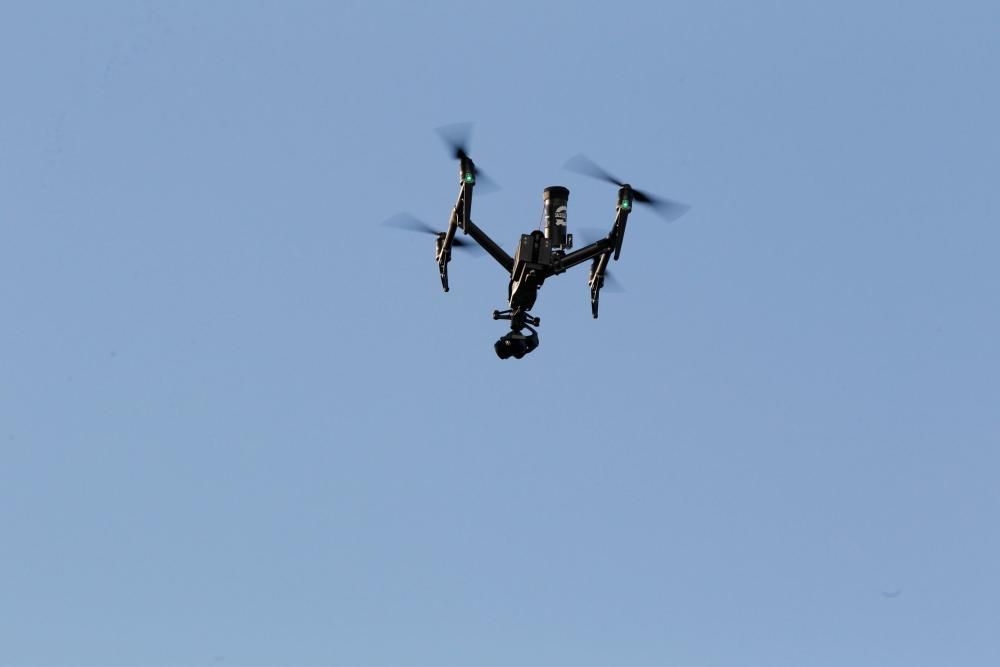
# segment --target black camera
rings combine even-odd
[[[494,347],[497,354],[500,359],[507,359],[512,356],[518,359],[529,353],[537,347],[539,343],[538,335],[534,330],[530,330],[530,334],[526,335],[518,332],[511,332],[502,337],[495,343]]]

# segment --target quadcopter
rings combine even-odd
[[[635,204],[646,204],[667,221],[676,220],[689,209],[683,204],[647,194],[616,178],[585,156],[578,155],[565,164],[566,169],[617,185],[618,190],[614,223],[608,235],[573,251],[573,236],[567,229],[568,187],[550,186],[544,189],[541,228],[521,235],[513,258],[471,220],[473,193],[477,184],[493,186],[492,181],[477,168],[467,151],[471,124],[445,126],[437,130],[448,146],[450,154],[459,161],[459,194],[451,213],[447,231],[438,232],[429,225],[404,213],[385,221],[388,225],[436,235],[435,255],[443,290],[449,292],[448,268],[453,248],[476,249],[466,239],[456,236],[459,229],[502,266],[509,275],[507,310],[493,310],[493,319],[509,321],[511,331],[494,343],[495,353],[502,359],[514,358],[521,359],[539,346],[537,329],[541,320],[529,312],[535,304],[539,290],[547,278],[561,274],[575,266],[590,261],[589,286],[593,319],[598,317],[600,292],[605,283],[609,261],[619,259],[628,218]]]

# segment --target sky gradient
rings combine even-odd
[[[1000,408],[998,216],[1000,7],[996,2],[823,2],[539,3],[159,2],[23,3],[0,8],[0,306],[0,667],[275,665],[798,667],[988,665],[1000,662]],[[569,229],[611,227],[615,189],[560,168],[581,151],[638,187],[691,204],[691,212],[672,225],[636,209],[615,272],[626,292],[602,295],[600,320],[591,319],[585,265],[545,284],[533,312],[542,318],[539,349],[521,361],[498,361],[491,345],[505,330],[489,313],[505,306],[507,279],[494,261],[454,254],[449,294],[440,290],[431,239],[379,224],[405,210],[443,229],[457,192],[457,173],[433,128],[461,120],[476,122],[471,155],[504,189],[476,199],[473,219],[511,254],[519,234],[538,227],[544,186],[569,187]]]

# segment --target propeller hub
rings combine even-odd
[[[618,193],[618,207],[623,210],[630,211],[632,208],[634,197],[632,187],[628,184],[622,184]]]
[[[476,180],[476,170],[473,160],[463,153],[460,157],[460,179],[462,183],[474,185]]]

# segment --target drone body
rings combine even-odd
[[[548,277],[558,275],[579,264],[591,261],[589,281],[593,317],[597,319],[600,291],[604,285],[609,259],[619,260],[628,217],[635,202],[648,204],[669,219],[678,217],[688,210],[686,206],[647,195],[616,179],[583,156],[578,156],[566,164],[568,168],[611,182],[619,186],[614,225],[607,236],[572,252],[573,238],[567,228],[568,188],[561,186],[549,186],[543,192],[543,229],[522,234],[513,258],[471,220],[473,196],[478,174],[476,166],[465,150],[465,140],[451,139],[452,155],[459,160],[459,192],[446,232],[436,232],[425,224],[409,217],[389,223],[436,234],[436,258],[443,290],[448,292],[448,265],[451,259],[451,248],[469,245],[463,239],[455,237],[459,230],[468,235],[510,274],[507,310],[493,312],[493,319],[510,321],[511,331],[496,342],[493,348],[501,359],[513,357],[520,359],[538,346],[537,328],[541,320],[529,313],[535,303],[539,289]],[[443,136],[458,134],[467,134],[469,126],[452,126],[441,131]]]

